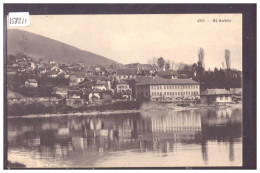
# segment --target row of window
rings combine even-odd
[[[155,89],[198,89],[198,85],[153,85],[152,84],[151,89],[157,90]]]
[[[223,100],[225,97],[225,100],[228,100],[228,96],[220,96],[220,100]]]
[[[126,85],[120,85],[116,87],[118,87],[118,89],[128,89],[128,86]]]
[[[124,79],[131,78],[129,79],[134,78],[135,78],[135,75],[123,75],[119,76],[120,79]]]
[[[162,95],[167,96],[186,96],[184,95],[191,96],[195,96],[199,94],[198,91],[190,91],[186,92],[153,92],[151,93],[153,97],[154,96],[164,96]]]

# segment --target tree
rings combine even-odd
[[[192,69],[195,70],[196,70],[198,66],[197,65],[195,62],[192,66]]]
[[[231,54],[229,49],[225,49],[225,58],[227,70],[228,69],[232,68],[231,67],[231,61],[230,54]]]
[[[16,57],[13,55],[9,55],[7,59],[7,63],[8,65],[12,65],[12,64],[16,63]]]
[[[148,62],[146,62],[152,66],[157,66],[157,58],[153,57],[154,58],[148,59]]]
[[[225,64],[226,63],[222,62],[222,68],[225,69]]]
[[[204,49],[202,48],[200,48],[198,52],[198,60],[201,64],[204,69],[205,65],[204,60],[204,54],[205,56],[204,51]]]
[[[159,59],[158,57],[157,63],[160,68],[164,67],[165,63],[164,59],[161,57]]]
[[[170,69],[170,64],[168,63],[166,63],[165,66],[166,69]]]

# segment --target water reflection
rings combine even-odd
[[[138,114],[113,115],[86,117],[59,117],[24,119],[20,118],[12,119],[8,119],[8,156],[11,160],[20,158],[23,163],[29,167],[45,166],[56,167],[120,166],[120,160],[122,156],[125,159],[136,159],[143,154],[148,154],[159,165],[149,165],[152,166],[159,166],[163,165],[159,158],[165,157],[176,161],[166,166],[179,166],[182,161],[191,159],[183,156],[189,151],[190,157],[195,157],[198,163],[183,162],[183,166],[210,166],[216,164],[214,157],[227,159],[226,165],[240,164],[242,162],[241,121],[242,123],[241,108],[227,108],[215,110],[197,110],[154,112],[144,112]],[[27,156],[34,152],[33,158],[34,160],[33,164],[29,161],[22,160],[23,156]],[[119,165],[108,165],[109,162],[117,157]],[[228,146],[228,157],[224,154]],[[20,157],[14,157],[14,153]],[[197,151],[200,151],[200,156]]]

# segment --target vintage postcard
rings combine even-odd
[[[213,13],[211,14],[67,14],[24,15],[14,14],[6,16],[6,146],[7,168],[117,168],[150,167],[243,167],[243,95],[242,90],[243,74],[242,61],[243,15],[239,13]]]

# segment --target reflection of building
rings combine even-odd
[[[219,108],[221,109],[213,110],[208,110],[205,112],[208,116],[203,118],[203,124],[205,124],[208,126],[221,126],[226,125],[230,123],[235,124],[240,124],[242,121],[241,110],[229,108]]]
[[[140,147],[141,151],[152,150],[157,150],[163,153],[167,153],[174,150],[174,145],[177,143],[189,144],[190,143],[198,143],[201,135],[201,115],[195,112],[170,112],[167,111],[163,112],[153,112],[153,116],[148,117],[147,115],[145,120],[140,119],[136,124],[136,128],[138,133],[138,138],[140,141]]]
[[[153,133],[162,132],[177,132],[186,131],[184,132],[193,131],[200,131],[201,129],[201,119],[200,115],[196,114],[180,114],[176,113],[178,114],[173,114],[172,116],[168,116],[164,118],[152,118],[152,122],[151,120],[152,126],[152,131]]]
[[[21,119],[21,121],[10,120],[8,125],[8,147],[22,147],[35,152],[42,152],[42,156],[46,158],[47,153],[53,158],[62,157],[66,157],[66,160],[73,159],[77,160],[84,159],[88,161],[93,159],[103,153],[111,151],[125,153],[125,151],[132,152],[141,152],[158,151],[158,154],[166,155],[170,152],[179,152],[192,145],[192,148],[201,149],[201,157],[206,163],[211,156],[209,153],[210,147],[209,142],[223,142],[229,149],[228,157],[230,161],[236,160],[236,152],[237,150],[235,145],[238,138],[241,138],[241,124],[242,118],[236,118],[241,117],[241,109],[233,109],[232,111],[228,110],[214,111],[213,110],[207,111],[196,110],[190,111],[164,111],[153,112],[151,117],[143,116],[139,114],[110,115],[90,117],[89,116],[83,117],[79,116],[47,118],[41,119]],[[224,118],[229,121],[218,121]],[[12,130],[16,132],[15,134],[9,133]]]

